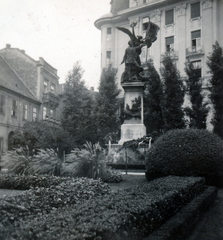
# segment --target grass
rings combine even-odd
[[[124,189],[132,187],[136,185],[139,185],[143,183],[147,182],[146,178],[144,174],[142,175],[123,174],[123,181],[119,183],[108,183],[111,188],[111,190],[115,191],[117,190]]]

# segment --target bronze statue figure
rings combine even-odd
[[[125,63],[125,70],[121,78],[121,82],[143,81],[145,80],[141,74],[139,74],[143,72],[143,68],[142,68],[140,59],[141,49],[143,46],[147,46],[147,48],[151,47],[152,43],[156,41],[157,37],[157,33],[159,30],[159,26],[149,21],[148,26],[147,25],[146,35],[144,40],[142,36],[135,36],[134,28],[136,25],[136,23],[131,24],[132,29],[132,33],[130,30],[123,27],[117,27],[118,30],[120,30],[129,35],[130,39],[128,43],[128,47],[125,51],[125,52],[122,63],[121,64]]]

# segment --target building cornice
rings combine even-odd
[[[19,97],[27,100],[36,104],[40,105],[43,103],[37,100],[35,100],[26,96],[22,94],[12,90],[1,85],[0,86],[0,90],[2,90],[6,92],[10,93]]]

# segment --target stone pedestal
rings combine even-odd
[[[121,138],[119,142],[119,144],[123,144],[124,142],[129,141],[135,139],[141,138],[146,135],[146,127],[144,126],[143,119],[143,101],[144,83],[142,82],[126,82],[121,84],[125,92],[124,95],[124,111],[125,113],[124,122],[121,127]]]

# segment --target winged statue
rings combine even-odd
[[[147,25],[146,35],[144,40],[142,36],[136,36],[135,33],[134,28],[136,25],[136,23],[131,24],[132,29],[132,33],[129,29],[122,27],[115,27],[119,30],[125,33],[130,37],[130,41],[128,43],[129,45],[125,52],[122,63],[125,63],[125,70],[122,76],[121,82],[130,81],[143,81],[143,77],[139,74],[144,70],[141,66],[140,56],[142,47],[147,46],[147,48],[151,47],[152,43],[156,41],[157,37],[157,34],[159,30],[159,26],[153,23],[152,23],[149,18],[148,27]]]

